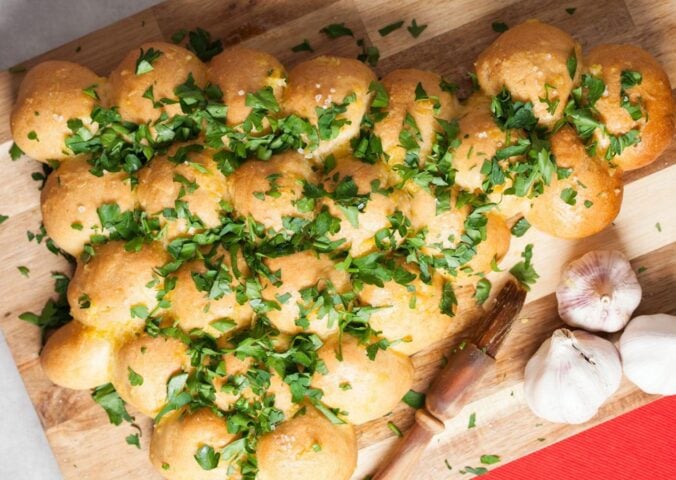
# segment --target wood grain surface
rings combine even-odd
[[[380,76],[394,68],[411,67],[433,70],[451,80],[462,81],[478,53],[497,37],[490,24],[497,21],[513,25],[532,17],[560,26],[579,40],[585,49],[601,43],[620,42],[638,44],[658,57],[676,85],[676,5],[673,0],[521,1],[462,0],[448,1],[356,0],[322,1],[317,0],[271,1],[170,0],[21,64],[28,67],[49,58],[76,61],[106,75],[128,51],[144,41],[169,38],[177,29],[201,26],[229,44],[240,43],[274,53],[287,67],[321,53],[354,57],[360,52],[352,37],[330,40],[318,31],[328,23],[343,22],[359,37],[378,47],[382,57],[376,69]],[[525,237],[515,240],[502,266],[512,266],[526,242],[535,244],[534,261],[541,278],[529,294],[526,307],[499,356],[496,375],[486,378],[470,403],[426,452],[417,479],[465,478],[459,472],[466,466],[478,467],[481,454],[498,454],[505,463],[654,400],[625,381],[592,422],[579,426],[555,425],[535,418],[526,407],[522,393],[522,373],[526,360],[559,324],[553,291],[564,263],[593,248],[618,248],[631,258],[645,294],[637,313],[676,312],[676,242],[673,194],[676,183],[676,145],[672,145],[653,165],[627,175],[623,207],[615,223],[602,233],[577,242],[555,239],[531,229]],[[69,391],[52,385],[43,374],[38,361],[39,331],[17,319],[20,312],[38,311],[53,292],[52,271],[70,272],[66,262],[48,252],[43,243],[28,242],[26,232],[39,230],[39,183],[31,179],[31,173],[41,171],[41,165],[25,157],[12,163],[7,152],[11,144],[8,117],[22,74],[0,72],[0,163],[4,172],[0,200],[0,213],[10,217],[0,228],[0,291],[2,295],[0,324],[66,479],[158,479],[146,458],[151,422],[143,420],[142,451],[123,442],[131,427],[114,427],[86,392]],[[363,479],[385,454],[396,438],[386,425],[391,421],[404,430],[411,424],[414,411],[402,403],[388,416],[359,428],[360,460],[354,479]],[[447,339],[414,357],[417,373],[415,389],[424,390],[457,339]],[[407,25],[414,19],[428,27],[416,40],[403,28],[384,38],[377,30],[394,21],[405,20]],[[308,38],[316,53],[293,53],[290,48]],[[481,311],[470,306],[456,321],[469,324]],[[30,278],[23,277],[16,268],[21,265],[30,268]],[[474,412],[477,426],[468,430],[468,418]],[[565,9],[577,8],[572,16]]]

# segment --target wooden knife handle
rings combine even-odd
[[[415,478],[413,472],[421,457],[433,437],[444,430],[444,425],[425,410],[421,409],[416,412],[414,424],[401,441],[398,442],[391,454],[391,459],[388,463],[383,465],[373,477],[373,480],[403,480]]]

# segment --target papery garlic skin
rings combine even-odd
[[[619,346],[624,373],[629,380],[646,393],[666,395],[676,395],[676,316],[665,314],[637,316],[627,326],[620,339]]]
[[[640,302],[642,291],[636,276],[627,258],[620,251],[604,250],[589,252],[566,266],[556,290],[559,315],[566,324],[592,331],[615,332],[623,328]]]
[[[563,328],[555,331],[550,339],[546,340],[526,365],[524,377],[524,391],[526,402],[535,415],[554,423],[580,424],[590,420],[597,412],[599,407],[619,388],[622,372],[619,354],[612,343],[595,335],[579,330],[573,331]]]

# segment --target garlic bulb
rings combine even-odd
[[[534,414],[551,422],[575,424],[584,423],[593,417],[599,408],[618,388],[621,380],[622,372],[619,355],[612,343],[595,335],[579,330],[573,332],[563,328],[555,331],[550,339],[546,340],[526,365],[524,377],[524,390],[526,402]]]
[[[624,372],[628,379],[646,393],[669,395],[676,395],[676,316],[664,314],[638,316],[633,319],[626,328],[621,337],[619,346]]]
[[[616,332],[624,327],[641,300],[641,288],[628,260],[621,252],[599,250],[590,252],[572,262],[565,268],[556,291],[559,315],[568,325],[593,331]]]

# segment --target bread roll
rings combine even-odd
[[[322,198],[322,203],[328,206],[330,214],[340,219],[340,229],[337,233],[330,236],[331,240],[345,239],[345,243],[340,246],[349,249],[350,254],[354,257],[369,253],[375,249],[374,235],[380,230],[389,227],[391,222],[388,217],[397,210],[397,202],[403,196],[399,189],[392,189],[388,192],[389,171],[383,163],[369,164],[358,160],[351,156],[346,156],[336,160],[336,166],[326,175],[324,186],[327,191],[332,193],[336,191],[336,187],[350,178],[356,185],[358,195],[371,195],[362,208],[358,207],[357,223],[353,224],[346,213],[346,206],[331,198]]]
[[[110,379],[110,365],[113,348],[113,341],[111,336],[75,321],[71,321],[60,328],[50,337],[40,355],[40,359],[43,370],[51,382],[63,387],[78,390],[84,390],[108,383]]]
[[[277,286],[266,280],[262,294],[264,299],[278,302],[281,310],[271,310],[267,315],[272,325],[283,333],[292,334],[304,332],[315,333],[323,338],[328,336],[338,330],[338,320],[328,316],[318,316],[317,308],[312,301],[306,302],[301,296],[304,289],[314,287],[321,291],[331,286],[338,293],[345,293],[351,289],[349,275],[343,270],[337,270],[335,264],[326,254],[320,254],[310,251],[304,251],[288,255],[267,259],[265,263],[272,272],[278,272],[282,283]],[[298,304],[303,305],[303,310],[308,310],[306,319],[300,319],[302,311]],[[307,326],[301,325],[307,320]],[[280,298],[284,299],[283,304]]]
[[[324,374],[316,372],[310,385],[323,391],[322,401],[327,405],[346,413],[345,418],[357,426],[380,417],[392,411],[412,385],[414,373],[413,364],[407,356],[389,349],[377,352],[373,360],[369,359],[365,345],[360,345],[356,337],[344,334],[341,339],[336,335],[327,340],[318,351],[319,358],[324,362],[328,372]]]
[[[381,140],[384,153],[388,156],[388,163],[393,166],[404,162],[406,151],[401,145],[400,136],[402,130],[406,129],[416,137],[419,148],[419,164],[424,166],[426,158],[431,152],[436,133],[442,129],[436,117],[447,121],[457,114],[458,103],[455,96],[441,89],[440,85],[442,78],[433,72],[411,69],[392,71],[382,79],[382,83],[389,96],[389,105],[382,110],[388,113],[386,117],[375,124],[373,131]],[[419,83],[428,97],[416,100],[416,90]],[[413,119],[415,126],[408,125],[406,121],[408,115]]]
[[[589,157],[583,145],[572,128],[564,127],[551,137],[552,151],[556,158],[558,168],[572,168],[572,173],[568,178],[559,180],[555,174],[550,185],[545,187],[544,193],[533,200],[533,207],[526,215],[526,219],[536,228],[556,237],[575,239],[590,236],[601,231],[613,221],[619,212],[621,205],[623,189],[619,172],[610,170],[604,160]],[[576,196],[567,203],[561,196],[572,195],[574,191]]]
[[[318,122],[317,109],[329,109],[346,101],[346,97],[354,95],[354,100],[347,105],[344,113],[338,113],[335,119],[348,121],[334,132],[321,135],[319,145],[314,151],[306,153],[320,159],[330,153],[338,156],[346,153],[351,139],[358,135],[361,121],[368,107],[371,95],[368,91],[370,83],[376,79],[374,72],[361,62],[353,59],[327,56],[320,56],[311,60],[298,64],[289,72],[288,85],[284,93],[284,109],[287,114],[294,114],[307,119],[315,126]]]
[[[259,161],[249,160],[237,169],[229,178],[233,192],[232,203],[236,214],[245,217],[250,216],[265,227],[279,231],[283,229],[283,217],[289,216],[310,219],[314,217],[314,212],[301,211],[295,202],[303,198],[303,181],[316,183],[316,176],[307,160],[297,153],[291,151],[273,156],[269,161]]]
[[[203,88],[206,84],[206,66],[190,51],[177,45],[163,42],[148,42],[129,52],[119,65],[112,71],[109,78],[111,90],[111,103],[119,108],[119,112],[123,119],[136,123],[147,123],[158,119],[163,112],[170,116],[182,113],[181,107],[178,103],[165,105],[153,105],[164,98],[175,100],[176,96],[174,92],[175,88],[188,80],[189,75],[192,75],[196,85]],[[143,52],[147,57],[149,50],[162,53],[155,59],[149,62],[152,70],[137,75],[137,64]],[[154,101],[144,97],[144,93],[152,86]]]
[[[162,283],[153,269],[162,266],[169,258],[163,247],[157,243],[145,244],[139,252],[126,251],[124,241],[113,241],[95,247],[95,254],[88,263],[79,262],[68,288],[67,295],[73,317],[86,325],[105,330],[116,332],[143,328],[145,320],[131,315],[131,307],[145,306],[149,312],[154,309],[157,304],[156,294]]]
[[[485,50],[480,54],[475,63],[478,82],[485,93],[491,96],[498,95],[504,86],[512,94],[512,99],[524,102],[532,102],[534,113],[541,125],[551,126],[561,118],[572,88],[579,81],[582,59],[580,45],[567,33],[555,27],[536,20],[529,20],[511,28],[502,34]],[[575,54],[577,68],[572,76],[568,71],[568,60]],[[545,100],[550,100],[550,106]]]
[[[455,184],[465,190],[472,192],[481,192],[485,176],[480,172],[485,161],[490,161],[500,149],[516,144],[518,140],[525,136],[524,131],[517,129],[512,129],[504,131],[497,125],[490,110],[490,97],[480,93],[475,93],[467,101],[458,120],[459,131],[458,136],[459,144],[453,152],[452,166],[456,169]],[[490,201],[497,204],[496,210],[506,218],[510,218],[517,215],[521,216],[530,206],[527,198],[514,195],[503,195],[502,191],[511,186],[511,180],[507,178],[504,185],[493,186],[493,192],[489,194]],[[508,159],[512,162],[522,161],[524,156],[518,156]]]
[[[315,480],[320,479],[349,480],[356,466],[358,446],[353,426],[349,424],[335,425],[313,407],[307,406],[304,414],[300,414],[278,426],[276,430],[263,436],[259,441],[257,449],[258,480]]]
[[[154,430],[150,445],[150,461],[158,472],[168,480],[229,480],[233,478],[229,472],[230,463],[224,459],[220,461],[217,467],[211,470],[205,470],[196,462],[195,455],[202,446],[211,446],[216,453],[236,439],[236,435],[228,433],[226,419],[218,416],[206,407],[191,413],[185,412],[176,412],[164,417]]]
[[[125,172],[106,172],[100,177],[89,173],[91,166],[83,157],[63,161],[56,170],[49,175],[41,194],[41,206],[43,222],[47,233],[59,247],[74,256],[79,255],[92,234],[103,234],[102,228],[97,209],[105,204],[117,204],[121,211],[134,210],[136,197]]]
[[[180,341],[176,339],[162,336],[152,337],[146,334],[142,334],[124,343],[115,353],[111,371],[111,381],[120,397],[146,415],[152,417],[158,414],[167,401],[167,383],[173,375],[189,368],[189,358],[187,354],[187,347]]]
[[[600,45],[591,50],[585,60],[589,72],[602,78],[606,86],[606,93],[594,104],[600,115],[600,119],[610,134],[621,135],[633,129],[639,129],[640,142],[627,148],[620,154],[611,159],[612,163],[627,171],[642,167],[654,161],[668,146],[674,134],[674,106],[669,79],[659,62],[643,49],[630,45]],[[640,104],[643,110],[641,118],[634,120],[626,109],[621,106],[621,76],[624,71],[638,72],[641,76],[641,83],[626,89],[630,102]],[[602,157],[609,145],[608,137],[598,129],[594,133],[599,143],[599,155]]]
[[[383,337],[389,340],[398,342],[389,348],[407,355],[411,355],[429,346],[445,337],[454,321],[453,317],[441,312],[442,289],[444,281],[440,275],[434,274],[430,284],[426,284],[418,277],[406,286],[400,284],[394,281],[386,281],[383,288],[370,284],[365,284],[358,297],[361,302],[376,307],[380,307],[371,314],[369,323],[373,329],[380,332]],[[404,265],[406,269],[417,274],[417,270],[411,265]],[[408,291],[411,286],[413,291]]]
[[[181,147],[171,149],[168,155],[155,157],[147,166],[140,171],[137,192],[139,203],[144,210],[153,215],[161,214],[164,209],[173,209],[172,215],[168,218],[164,215],[161,216],[168,225],[167,240],[183,235],[191,235],[205,228],[213,228],[221,224],[222,202],[229,197],[226,180],[213,159],[210,151],[189,152],[185,161],[177,163],[171,159],[181,152]],[[177,200],[185,203],[191,215],[197,218],[195,222],[185,217],[176,206]]]
[[[256,391],[252,386],[247,374],[255,365],[252,357],[238,358],[233,352],[223,356],[227,374],[225,376],[217,377],[212,381],[215,388],[215,405],[225,411],[231,410],[240,397],[252,401],[260,400],[263,396],[274,396],[274,406],[283,412],[287,418],[291,417],[298,407],[292,401],[292,397],[289,385],[284,382],[275,371],[268,372],[264,367],[262,371],[269,373],[269,384],[266,391]],[[261,369],[258,372],[254,371],[253,375],[261,375]]]
[[[169,292],[168,297],[171,303],[171,315],[185,332],[189,332],[193,329],[200,329],[213,336],[229,335],[239,329],[249,325],[253,315],[253,311],[248,303],[241,304],[237,301],[235,288],[239,284],[237,274],[233,271],[231,256],[228,252],[219,251],[207,260],[211,268],[207,268],[205,261],[197,260],[183,264],[176,273],[176,286]],[[193,276],[206,273],[209,269],[213,272],[215,268],[217,275],[229,275],[231,279],[228,283],[231,290],[225,292],[225,285],[213,291],[214,295],[209,292],[198,290]],[[231,330],[219,330],[211,324],[223,318],[235,322]],[[240,253],[237,260],[237,269],[241,277],[248,275],[249,269]],[[213,297],[223,294],[219,298]]]
[[[86,94],[83,90],[96,85],[102,88],[105,80],[87,68],[74,63],[62,61],[46,61],[37,65],[27,73],[19,89],[18,96],[11,113],[10,122],[13,138],[18,147],[29,156],[42,162],[65,159],[74,155],[66,146],[65,139],[72,134],[67,124],[70,119],[78,119],[93,132],[97,130],[96,124],[92,124],[91,111],[98,102],[94,97]]]
[[[253,94],[269,86],[275,98],[280,105],[283,92],[286,85],[286,73],[284,68],[277,59],[267,53],[240,46],[235,46],[225,50],[210,60],[208,71],[208,77],[210,82],[220,87],[224,95],[223,100],[228,107],[227,116],[227,123],[232,126],[242,124],[251,112],[251,107],[246,105],[247,94]]]
[[[497,212],[491,211],[486,214],[486,237],[476,247],[476,253],[467,264],[471,271],[460,271],[457,279],[460,284],[479,281],[476,274],[487,273],[491,271],[491,265],[494,261],[499,262],[506,254],[509,249],[511,238],[511,232],[504,218]]]

